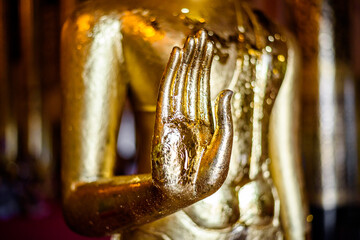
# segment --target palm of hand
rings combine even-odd
[[[160,149],[155,149],[154,163],[158,170],[156,174],[158,179],[169,185],[175,186],[174,190],[180,190],[181,192],[180,186],[188,187],[195,182],[197,169],[198,169],[200,160],[207,146],[210,142],[212,135],[209,127],[201,123],[197,123],[196,121],[191,121],[182,117],[176,117],[169,120],[163,125],[163,133],[161,140]],[[163,158],[161,162],[155,160]],[[161,166],[162,164],[166,166]]]

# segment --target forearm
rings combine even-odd
[[[73,187],[65,195],[63,200],[64,214],[66,220],[69,226],[75,231],[82,235],[95,236],[104,236],[130,228],[134,226],[144,224],[155,220],[170,214],[190,204],[189,202],[167,196],[154,185],[150,174],[144,175],[122,176],[90,183],[83,183],[73,184]]]

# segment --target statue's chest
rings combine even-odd
[[[159,82],[168,60],[173,47],[177,46],[182,47],[187,37],[195,34],[201,28],[207,29],[207,25],[196,23],[196,20],[186,21],[175,16],[170,17],[162,16],[156,16],[150,13],[145,16],[135,11],[122,17],[122,42],[125,66],[132,98],[135,108],[141,111],[146,106],[155,106],[156,104]],[[214,100],[217,94],[224,88],[231,79],[235,69],[236,57],[236,47],[234,43],[227,39],[222,39],[215,33],[209,30],[210,36],[208,37],[215,42],[216,47],[216,51],[212,69],[211,80],[211,96]]]

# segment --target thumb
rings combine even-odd
[[[207,147],[200,162],[199,170],[196,180],[199,189],[198,190],[206,195],[209,195],[221,187],[227,176],[230,159],[231,155],[233,135],[233,130],[231,112],[231,103],[232,91],[228,90],[223,90],[218,96],[216,100],[215,110],[216,114],[216,126],[214,134],[210,143]]]
[[[231,100],[233,93],[231,90],[222,90],[217,97],[215,105],[215,109],[216,129],[214,130],[220,130],[224,129],[225,131],[229,129],[232,133],[232,125],[231,104]]]

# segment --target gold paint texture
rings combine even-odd
[[[62,126],[63,162],[62,174],[64,215],[69,226],[75,231],[83,235],[98,236],[113,234],[115,239],[236,239],[245,237],[249,239],[300,239],[304,236],[306,217],[302,200],[301,180],[294,164],[285,164],[297,160],[295,155],[287,154],[277,153],[270,161],[269,142],[281,147],[287,152],[297,148],[295,140],[282,141],[275,135],[269,135],[270,115],[281,84],[286,78],[291,87],[295,83],[285,73],[294,67],[289,62],[291,48],[284,33],[260,14],[255,14],[246,4],[229,1],[170,1],[166,4],[156,0],[139,2],[131,1],[110,1],[91,1],[79,8],[65,23],[62,35],[62,77],[64,106]],[[141,174],[129,176],[113,176],[115,156],[116,137],[122,110],[127,96],[135,108],[139,170]],[[277,105],[290,104],[294,101],[291,94],[285,94]],[[289,187],[295,194],[290,203],[286,195]],[[283,132],[281,125],[274,124],[274,132]],[[286,115],[285,122],[293,120],[286,114],[281,114],[275,121]],[[280,215],[281,201],[287,202],[281,210],[289,213]],[[284,171],[295,174],[288,179],[289,175],[279,174]],[[271,162],[277,163],[275,168],[268,167]],[[274,186],[273,175],[278,175]],[[277,184],[286,181],[291,184]],[[295,215],[304,221],[297,221]],[[168,60],[168,54],[173,49]]]

